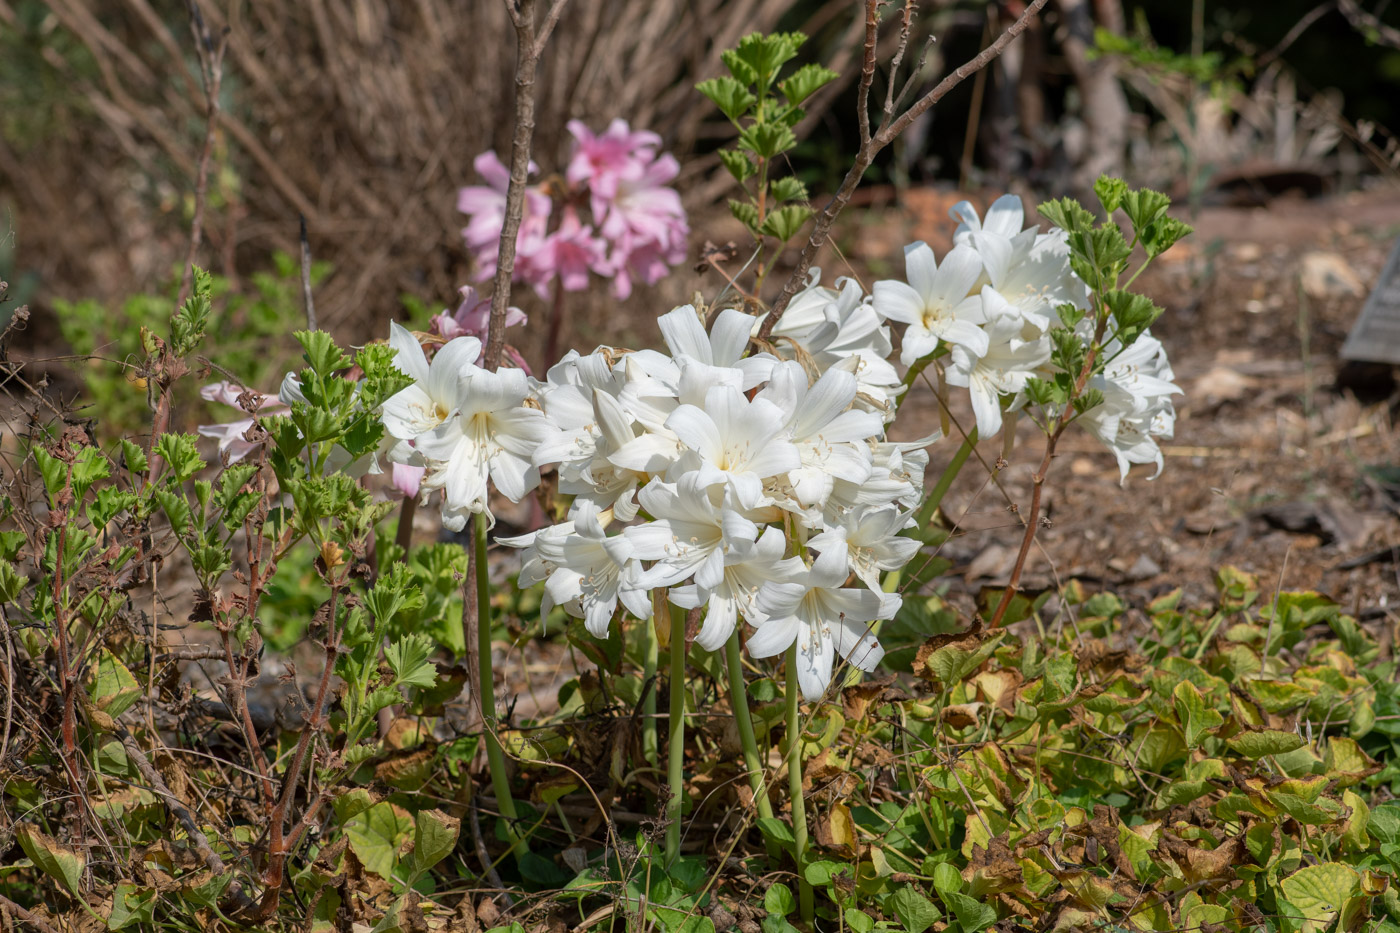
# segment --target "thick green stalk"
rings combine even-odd
[[[800,917],[809,926],[814,919],[814,903],[812,887],[805,877],[807,857],[808,832],[805,813],[799,716],[798,649],[795,639],[786,656],[786,729],[788,748],[788,771],[793,823],[794,851],[797,867]]]
[[[740,653],[739,635],[737,628],[726,643],[725,650],[730,692],[730,703],[733,708],[744,757],[745,765],[753,792],[759,818],[771,819],[774,815],[765,784],[762,760],[757,748]]]
[[[518,858],[527,851],[526,843],[516,829],[517,814],[507,774],[504,755],[497,733],[491,639],[492,624],[489,580],[487,560],[487,518],[484,512],[475,516],[475,573],[477,608],[478,654],[478,678],[485,745],[493,788],[514,854]]]
[[[685,634],[686,626],[686,613],[674,611],[671,615],[670,652],[670,688],[667,780],[670,793],[666,806],[665,862],[668,868],[674,865],[679,855],[681,829],[685,728],[685,687],[684,683],[686,654]]]

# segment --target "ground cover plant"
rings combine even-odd
[[[1043,591],[1022,586],[1063,441],[1090,437],[1148,501],[1181,393],[1139,276],[1190,232],[1163,194],[1103,176],[1092,197],[954,205],[947,251],[911,242],[890,278],[824,280],[812,257],[876,153],[947,90],[942,84],[904,111],[895,86],[869,111],[880,16],[871,3],[860,115],[862,148],[844,184],[821,210],[784,168],[803,105],[833,74],[820,66],[793,67],[803,36],[750,34],[723,57],[727,74],[699,88],[736,126],[736,143],[720,159],[739,187],[730,211],[752,236],[747,247],[707,249],[715,292],[654,314],[661,347],[570,349],[533,375],[508,345],[511,282],[569,269],[606,275],[669,249],[678,222],[647,137],[575,131],[591,166],[590,218],[618,252],[579,246],[573,224],[529,230],[530,120],[521,118],[510,164],[487,164],[497,186],[468,198],[475,249],[496,245],[493,289],[419,331],[391,322],[382,338],[351,352],[315,326],[308,259],[298,366],[271,396],[218,356],[218,283],[194,264],[167,319],[140,328],[129,354],[149,401],[149,427],[124,434],[31,391],[17,420],[0,536],[5,698],[0,912],[35,929],[662,929],[669,933],[1016,929],[1388,929],[1400,923],[1395,664],[1372,630],[1319,592],[1274,592],[1238,568],[1220,566],[1211,605],[1188,605],[1178,590],[1139,606],[1071,579]],[[941,509],[958,476],[996,479],[1014,457],[1037,462],[1013,568],[964,615],[939,590],[952,523]],[[573,662],[548,711],[527,716],[495,691],[534,643],[559,644]],[[173,406],[202,392],[245,416],[192,434],[173,429]],[[558,15],[512,6],[526,75]],[[295,689],[286,703],[256,695],[260,669],[277,663]],[[939,426],[921,437],[899,415],[915,396],[937,406]],[[412,521],[427,506],[451,539],[421,543]],[[775,288],[782,248],[807,234],[795,271]],[[208,661],[214,673],[197,693],[181,666]],[[1001,459],[983,463],[976,442],[1001,438]],[[931,447],[954,453],[926,478]]]

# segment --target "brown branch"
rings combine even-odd
[[[188,298],[192,280],[192,270],[202,238],[203,219],[206,206],[209,164],[219,123],[220,103],[219,98],[223,73],[223,60],[227,47],[227,32],[222,33],[216,43],[210,35],[195,0],[190,0],[191,29],[194,35],[204,89],[206,105],[206,131],[196,171],[194,212],[192,220],[189,246],[177,306]]]
[[[567,0],[555,0],[537,30],[534,0],[504,0],[517,37],[517,65],[515,79],[515,120],[506,208],[498,253],[484,366],[494,371],[500,364],[505,342],[505,319],[508,308],[519,231],[523,217],[526,187],[535,122],[535,84],[539,61],[546,42],[560,17]]]
[[[912,105],[896,119],[886,116],[877,132],[862,146],[836,194],[816,217],[813,230],[799,257],[798,264],[775,302],[771,313],[765,320],[756,339],[766,341],[791,300],[806,282],[807,274],[818,252],[827,240],[834,221],[847,204],[876,155],[962,81],[984,68],[1000,55],[1007,45],[1025,31],[1048,0],[1033,0],[1018,19],[989,46],[975,57],[949,74],[931,91]]]
[[[1386,24],[1373,14],[1366,11],[1354,0],[1338,0],[1338,9],[1354,28],[1376,43],[1400,49],[1400,30]]]
[[[858,94],[857,109],[860,139],[862,146],[868,145],[871,137],[869,114],[869,92],[872,84],[876,66],[876,52],[878,36],[879,14],[879,0],[866,0],[865,38]]]
[[[58,933],[57,929],[28,910],[3,895],[0,895],[0,913],[9,913],[22,922],[30,925],[42,933]]]

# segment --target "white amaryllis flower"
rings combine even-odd
[[[801,458],[796,447],[782,435],[789,415],[771,402],[760,398],[750,401],[732,386],[714,386],[707,392],[703,409],[693,405],[680,405],[665,424],[689,448],[678,462],[678,468],[698,471],[698,482],[704,485],[726,484],[733,489],[735,501],[744,509],[755,509],[764,501],[763,484],[766,479],[801,467]]]
[[[983,261],[988,283],[981,292],[987,318],[1013,314],[1044,332],[1053,325],[1056,307],[1067,302],[1081,308],[1088,308],[1088,289],[1071,270],[1068,259],[1069,250],[1065,233],[1059,229],[1043,236],[1032,227],[1010,239],[984,233],[974,233],[970,239]]]
[[[698,582],[676,587],[669,592],[669,601],[682,608],[693,609],[703,605],[706,609],[705,620],[695,640],[701,647],[711,651],[719,650],[732,634],[740,615],[754,627],[763,624],[768,617],[758,608],[757,598],[764,584],[772,582],[791,582],[801,578],[807,570],[799,558],[783,558],[787,539],[777,527],[767,526],[753,547],[749,549],[742,560],[724,564],[719,580],[711,585],[703,585]]]
[[[430,363],[417,338],[409,331],[396,322],[391,322],[390,346],[396,351],[394,366],[415,381],[385,401],[382,410],[383,423],[388,434],[401,441],[410,441],[442,424],[456,413],[459,383],[464,371],[475,363],[481,351],[480,341],[476,337],[463,336],[449,341],[438,350]]]
[[[892,618],[900,605],[900,598],[892,593],[882,595],[865,588],[848,588],[844,586],[849,574],[846,554],[839,549],[830,549],[818,556],[812,566],[797,581],[765,583],[758,596],[758,608],[768,616],[746,643],[750,654],[757,659],[781,654],[797,642],[797,674],[802,693],[808,701],[820,700],[831,680],[836,655],[863,671],[874,671],[885,652],[871,631],[870,622]]]
[[[980,438],[992,438],[1001,430],[1003,421],[1001,399],[1003,395],[1015,395],[1024,389],[1027,381],[1051,356],[1050,339],[1042,334],[1031,340],[1023,339],[1027,329],[1019,316],[1010,313],[994,317],[983,327],[989,338],[988,351],[978,357],[963,347],[952,347],[945,379],[948,384],[968,388]]]
[[[539,470],[532,462],[532,454],[554,431],[540,410],[522,405],[529,392],[527,378],[521,370],[510,369],[494,372],[471,367],[460,380],[453,406],[456,415],[415,439],[415,451],[429,467],[421,486],[424,491],[442,489],[444,496],[442,515],[444,526],[455,531],[464,527],[468,514],[483,513],[490,517],[488,502],[488,478],[509,500],[518,501],[539,482]]]
[[[975,234],[988,234],[1008,240],[1023,232],[1024,216],[1023,202],[1017,195],[1007,194],[1000,197],[988,208],[985,218],[981,218],[972,204],[967,201],[958,202],[949,211],[950,218],[960,221],[954,233],[954,244],[970,243]]]
[[[724,507],[724,488],[703,485],[697,473],[687,473],[675,484],[653,481],[639,493],[639,502],[654,521],[628,528],[625,533],[639,559],[657,562],[641,578],[646,587],[670,587],[692,578],[702,586],[714,587],[722,580],[724,564],[747,559],[759,535],[758,526],[734,509]]]
[[[716,318],[708,335],[695,307],[687,305],[675,309],[657,319],[663,338],[673,357],[708,367],[737,370],[743,374],[742,390],[748,391],[766,379],[775,359],[766,353],[744,357],[752,328],[753,318],[734,309],[723,309]]]
[[[978,325],[986,320],[980,295],[969,294],[984,272],[978,252],[969,246],[957,246],[945,256],[942,266],[938,265],[931,248],[921,241],[905,248],[907,283],[894,280],[876,281],[873,290],[874,308],[883,318],[908,324],[903,336],[901,361],[906,367],[937,350],[941,343],[964,346],[979,355],[987,350],[987,336]]]
[[[527,548],[521,575],[521,586],[545,580],[545,599],[540,609],[545,616],[554,605],[562,606],[567,613],[583,620],[588,631],[596,637],[605,638],[620,601],[638,619],[649,619],[651,614],[650,594],[639,584],[640,564],[634,559],[631,541],[621,535],[608,536],[602,522],[610,517],[586,500],[580,500],[571,521],[524,536],[499,539],[504,545]]]
[[[1155,438],[1173,436],[1175,415],[1170,396],[1181,393],[1161,343],[1148,333],[1144,333],[1125,350],[1116,338],[1106,344],[1103,351],[1108,361],[1103,372],[1090,380],[1087,386],[1103,392],[1104,402],[1081,415],[1079,421],[1114,453],[1120,470],[1120,479],[1125,480],[1131,464],[1155,463],[1157,469],[1152,478],[1160,474],[1165,462]]]
[[[900,536],[899,531],[911,524],[909,513],[894,507],[880,508],[862,508],[848,511],[837,517],[836,522],[808,541],[808,547],[823,553],[830,549],[845,554],[850,570],[873,592],[882,593],[880,572],[902,568],[919,550],[921,543],[916,539]]]
[[[864,482],[871,473],[871,453],[868,442],[883,434],[884,424],[882,417],[872,412],[850,408],[858,391],[857,377],[841,369],[829,370],[811,386],[800,364],[788,362],[777,366],[768,384],[756,398],[771,401],[784,411],[792,413],[785,430],[797,449],[801,460],[800,466],[787,472],[787,483],[797,504],[802,508],[821,507],[826,503],[837,479],[858,484]]]

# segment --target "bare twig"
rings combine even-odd
[[[1337,7],[1337,0],[1325,0],[1303,16],[1275,46],[1256,60],[1254,66],[1257,70],[1261,70],[1278,58],[1317,20],[1328,12]]]
[[[161,775],[150,762],[144,751],[131,733],[122,726],[117,726],[115,731],[127,754],[151,788],[163,801],[182,826],[196,851],[209,869],[217,875],[223,875],[227,870],[227,866],[211,846],[188,807],[171,791]]]
[[[508,311],[518,235],[523,216],[529,164],[535,126],[535,84],[539,60],[548,39],[557,23],[568,0],[554,0],[543,22],[537,26],[535,18],[535,0],[504,0],[517,37],[517,64],[515,80],[515,120],[507,200],[494,280],[489,330],[484,365],[494,371],[499,365],[504,348],[505,317]]]
[[[772,312],[765,320],[756,338],[760,341],[766,341],[791,300],[807,281],[807,274],[819,250],[826,242],[835,219],[845,207],[875,156],[962,81],[984,68],[1000,55],[1007,45],[1025,31],[1048,0],[1033,0],[1018,19],[989,46],[975,57],[949,74],[934,88],[896,118],[887,113],[879,128],[861,148],[837,192],[816,217],[813,230],[799,257],[797,266],[774,303]]]
[[[189,0],[190,19],[200,65],[206,104],[206,131],[196,173],[194,210],[187,256],[177,305],[182,304],[189,295],[192,279],[192,270],[202,238],[203,219],[207,199],[208,169],[219,122],[223,61],[227,46],[227,29],[215,41],[208,30],[195,0]]]
[[[300,216],[300,226],[301,266],[302,286],[307,329],[314,332],[318,329],[316,314],[312,292],[311,273],[311,256],[305,215]]]
[[[1385,24],[1376,16],[1366,11],[1354,0],[1337,0],[1338,8],[1352,26],[1373,41],[1394,48],[1400,49],[1400,29]]]

